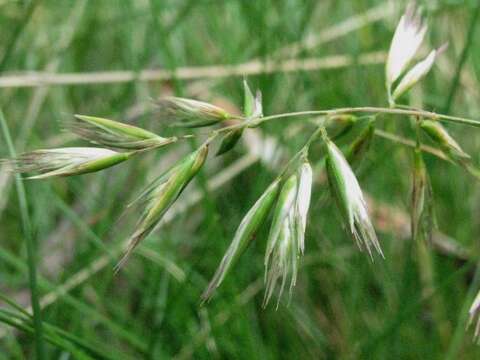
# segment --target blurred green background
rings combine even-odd
[[[387,259],[371,262],[344,233],[338,213],[328,197],[321,166],[317,170],[306,240],[306,252],[291,302],[263,308],[263,257],[267,226],[261,231],[207,306],[200,307],[200,296],[219,263],[243,215],[313,130],[306,120],[275,121],[250,132],[232,152],[220,158],[210,157],[204,169],[167,215],[164,225],[140,246],[123,271],[115,277],[112,271],[121,245],[133,231],[138,216],[134,211],[123,214],[126,205],[152,178],[195,147],[195,142],[178,144],[99,173],[72,178],[25,182],[29,212],[37,250],[40,295],[45,326],[54,328],[61,344],[46,346],[47,359],[89,358],[206,359],[337,359],[476,359],[480,350],[472,341],[472,330],[465,331],[468,307],[480,285],[476,275],[479,233],[479,182],[460,168],[429,155],[425,155],[435,194],[438,228],[431,246],[412,242],[409,235],[409,204],[412,162],[412,149],[378,137],[357,175],[370,201],[370,209]],[[139,125],[166,135],[175,131],[152,112],[151,99],[170,94],[206,100],[239,113],[242,102],[242,75],[246,75],[252,88],[262,89],[264,114],[362,105],[385,106],[384,57],[406,1],[351,0],[219,1],[195,0],[83,0],[75,1],[41,0],[24,1],[0,0],[0,103],[18,152],[41,148],[86,145],[61,129],[74,113],[102,116]],[[410,105],[480,120],[480,26],[473,27],[479,1],[420,0],[430,27],[424,51],[448,41],[450,46],[426,79],[403,101]],[[30,305],[26,253],[20,211],[13,178],[4,165],[0,170],[0,292],[25,308]],[[32,331],[5,323],[11,318],[5,311],[0,324],[0,359],[35,358]],[[449,130],[478,164],[479,129],[448,125]],[[408,119],[381,116],[376,127],[412,139],[413,133]],[[0,157],[9,157],[3,135],[0,142]],[[321,161],[321,147],[311,153],[312,162]],[[358,131],[354,129],[339,145],[347,145]],[[457,83],[455,73],[461,67]]]

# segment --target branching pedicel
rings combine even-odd
[[[412,238],[428,238],[434,223],[431,201],[432,193],[422,155],[420,133],[425,133],[436,143],[446,159],[461,166],[475,176],[480,177],[469,156],[438,122],[438,120],[479,127],[480,122],[396,105],[396,101],[429,72],[439,54],[445,49],[445,45],[430,52],[426,58],[407,69],[413,60],[427,32],[427,27],[422,20],[419,10],[410,5],[400,21],[393,37],[386,65],[386,84],[389,108],[363,107],[305,111],[264,116],[260,90],[254,95],[244,80],[244,116],[233,116],[222,108],[200,101],[174,97],[160,99],[157,103],[160,113],[181,128],[205,127],[220,124],[227,120],[237,120],[234,125],[213,129],[202,145],[152,182],[134,203],[142,204],[144,209],[123,256],[115,270],[120,269],[137,245],[154,230],[164,215],[205,163],[210,145],[220,138],[217,155],[223,154],[234,147],[246,129],[257,127],[266,122],[286,118],[316,116],[324,116],[325,120],[317,129],[247,213],[241,222],[213,278],[202,296],[203,301],[209,300],[228,272],[247,247],[260,227],[272,216],[270,231],[266,242],[265,269],[266,291],[263,304],[267,305],[280,281],[277,305],[288,279],[290,295],[296,281],[298,265],[305,248],[304,242],[313,176],[308,157],[310,145],[317,141],[323,142],[328,179],[332,196],[343,218],[346,229],[361,250],[365,249],[373,260],[374,252],[384,256],[368,214],[367,207],[359,184],[352,170],[367,150],[375,133],[374,120],[380,113],[415,118],[417,128],[417,137],[414,149],[414,165],[411,204]],[[58,176],[72,176],[102,170],[127,160],[138,154],[172,144],[192,135],[165,138],[141,128],[102,118],[76,115],[73,123],[69,125],[71,131],[94,144],[105,147],[64,148],[32,151],[9,161],[17,172],[37,172],[34,179]],[[349,148],[345,157],[333,142],[323,124],[335,123],[344,125],[340,135],[348,131],[360,119],[354,115],[362,113],[371,115],[368,124]],[[477,319],[475,338],[480,334],[480,292],[470,310],[470,321]]]

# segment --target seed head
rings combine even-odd
[[[141,128],[111,120],[102,118],[82,115],[75,115],[75,120],[70,127],[73,132],[85,139],[94,143],[112,148],[135,150],[143,150],[160,147],[171,143],[177,141],[176,137],[164,138]]]
[[[438,49],[432,50],[427,57],[423,60],[419,62],[410,70],[406,74],[401,80],[399,84],[396,87],[392,95],[394,101],[398,99],[402,95],[407,92],[407,91],[427,74],[433,66],[436,59],[440,54],[444,52],[448,45],[446,43]]]
[[[296,229],[295,208],[296,197],[298,192],[298,179],[295,173],[288,178],[283,186],[276,205],[267,243],[265,258],[265,270],[266,290],[264,300],[264,307],[269,301],[277,284],[278,278],[282,278],[277,305],[277,307],[288,276],[290,273],[290,291],[295,284],[296,278],[297,260],[299,245],[295,242],[298,238],[295,235]]]
[[[348,149],[347,153],[346,158],[349,164],[354,168],[358,167],[370,148],[375,134],[375,120],[370,120],[368,124],[358,136],[351,144]]]
[[[422,239],[431,241],[432,230],[435,223],[435,217],[433,209],[433,201],[432,190],[427,171],[423,159],[422,154],[420,149],[414,149],[414,164],[412,182],[411,207],[411,230],[413,239],[424,238]]]
[[[122,258],[115,268],[116,273],[120,269],[138,244],[154,230],[168,210],[177,199],[205,162],[208,152],[208,146],[204,145],[199,149],[189,155],[178,163],[168,171],[155,180],[133,203],[140,202],[145,206],[136,230],[128,242],[127,247]]]
[[[259,118],[263,116],[262,107],[262,96],[261,92],[257,89],[256,97],[254,97],[246,80],[244,79],[243,83],[244,85],[244,114],[246,120],[251,121]],[[219,148],[216,154],[218,156],[223,154],[229,151],[237,144],[241,137],[243,133],[244,128],[238,128],[230,131],[226,133],[223,137]]]
[[[476,165],[472,160],[469,154],[465,153],[460,146],[441,124],[435,121],[427,120],[423,120],[420,124],[420,126],[435,143],[437,143],[450,161],[464,168],[466,171],[480,181],[480,171]]]
[[[354,126],[357,122],[357,118],[355,115],[347,114],[338,115],[332,116],[327,118],[327,122],[326,124],[328,128],[329,133],[332,134],[332,139],[337,139],[343,136],[349,132]]]
[[[280,186],[280,180],[275,180],[267,189],[247,213],[241,222],[235,234],[233,239],[222,260],[207,288],[202,295],[202,301],[208,301],[211,297],[215,289],[219,287],[227,273],[248,246],[254,235],[265,221],[271,209],[278,194]]]
[[[243,133],[243,128],[239,128],[230,131],[226,133],[223,137],[220,145],[216,154],[218,156],[223,154],[233,149],[240,139]]]
[[[324,137],[327,152],[326,161],[326,168],[330,186],[334,197],[346,224],[347,228],[361,250],[365,248],[372,259],[372,246],[383,258],[383,253],[368,214],[366,203],[363,197],[362,191],[354,174],[340,150],[328,138]]]
[[[425,35],[427,30],[427,25],[423,22],[420,11],[416,7],[415,3],[411,2],[407,7],[405,14],[401,18],[393,36],[386,64],[386,70],[387,84],[390,86],[397,80],[404,71],[407,66],[413,59],[423,41]]]
[[[68,147],[66,148],[46,149],[34,151],[22,154],[18,158],[6,161],[12,164],[14,171],[22,173],[27,172],[38,172],[42,174],[29,177],[29,179],[41,179],[54,176],[67,176],[78,175],[98,171],[115,165],[128,159],[134,154],[133,152],[125,153],[116,152],[108,149],[88,147]]]
[[[264,306],[267,305],[276,287],[278,281],[281,277],[281,282],[277,304],[278,305],[288,277],[290,276],[290,283],[289,290],[290,296],[296,281],[299,255],[304,253],[304,239],[311,193],[312,179],[312,169],[306,157],[295,173],[288,178],[283,186],[277,202],[267,243],[265,259],[265,270],[266,290],[264,300]]]
[[[450,159],[456,162],[464,162],[470,160],[470,156],[462,150],[460,146],[441,124],[435,121],[429,120],[422,120],[420,124],[421,129],[436,143],[437,143]]]
[[[174,122],[172,125],[182,127],[200,127],[209,126],[228,119],[232,117],[227,111],[221,108],[205,102],[189,99],[177,97],[163,97],[157,103],[161,114],[167,117]]]
[[[396,100],[427,74],[430,70],[439,54],[443,52],[447,45],[444,45],[438,49],[431,51],[429,55],[422,61],[418,62],[400,81],[398,85],[392,93],[392,86],[401,76],[414,58],[425,36],[427,30],[427,26],[422,19],[420,10],[416,8],[415,3],[411,2],[408,6],[406,12],[401,18],[393,37],[388,55],[386,66],[386,84],[390,105],[394,105]]]
[[[255,98],[246,80],[244,78],[244,114],[247,119],[254,119],[263,116],[262,99],[262,94],[260,90],[257,90]]]
[[[298,183],[298,190],[295,207],[296,207],[298,222],[298,233],[299,237],[298,244],[300,251],[303,255],[305,246],[304,243],[304,236],[306,228],[309,206],[310,208],[311,191],[313,179],[313,174],[312,167],[306,159],[299,168],[298,173],[299,182]]]

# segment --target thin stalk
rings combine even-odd
[[[249,124],[248,127],[256,127],[264,122],[276,119],[291,117],[307,116],[320,115],[331,116],[354,113],[370,113],[379,114],[381,113],[398,115],[415,116],[427,118],[434,120],[442,120],[460,124],[468,125],[478,127],[480,127],[480,121],[471,119],[441,114],[423,110],[393,108],[375,107],[350,107],[346,108],[342,108],[325,110],[312,110],[279,114],[263,117]]]
[[[425,239],[417,239],[413,226],[414,220],[412,217],[412,240],[416,245],[415,249],[417,258],[417,263],[420,275],[420,283],[421,281],[423,296],[428,297],[434,290],[436,285],[434,265],[432,255],[427,246]],[[436,325],[435,328],[436,329],[442,345],[446,347],[451,330],[449,324],[445,318],[445,308],[441,297],[430,296],[429,299],[429,305],[433,320]],[[420,118],[416,116],[415,127],[416,139],[414,152],[421,152],[420,127]],[[414,182],[412,191],[415,191],[415,183],[416,169],[414,170],[413,179]],[[412,208],[411,213],[414,214],[414,205],[412,197]]]
[[[309,138],[303,148],[305,152],[308,152],[309,149],[311,144],[318,139],[323,132],[326,131],[323,124],[321,124],[316,130]]]
[[[304,146],[290,159],[281,172],[278,176],[278,178],[280,178],[286,174],[290,166],[296,162],[294,161],[296,161],[303,156],[308,156],[308,153],[310,145],[316,140],[317,140],[324,130],[324,126],[319,126],[309,138],[306,142]]]
[[[36,249],[33,236],[26,195],[22,179],[19,174],[15,174],[15,180],[22,224],[27,251],[27,261],[29,276],[29,284],[31,299],[33,313],[34,333],[36,352],[36,358],[40,360],[44,359],[44,344],[41,311],[39,300],[37,282]],[[11,137],[10,132],[3,113],[2,109],[0,109],[0,125],[8,148],[9,154],[12,158],[16,157],[15,149]]]
[[[416,142],[412,140],[404,138],[395,134],[381,130],[377,129],[374,131],[375,136],[409,147],[414,148],[416,147]],[[428,145],[420,144],[420,150],[435,156],[443,160],[453,164],[453,162],[447,157],[445,155],[442,151]]]
[[[220,134],[234,130],[249,128],[255,128],[268,121],[284,118],[294,117],[315,116],[332,116],[355,113],[382,114],[388,114],[410,116],[432,119],[433,120],[440,120],[477,127],[480,127],[480,121],[466,118],[446,115],[419,109],[413,109],[399,105],[395,108],[373,107],[352,107],[321,110],[312,110],[275,114],[251,120],[246,120],[242,118],[237,118],[245,121],[218,129],[209,133],[207,143],[211,142]],[[183,138],[191,138],[196,136],[193,134],[183,135]]]

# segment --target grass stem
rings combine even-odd
[[[320,115],[331,116],[354,113],[390,114],[397,115],[416,116],[436,120],[442,120],[460,124],[468,125],[478,127],[480,127],[480,121],[471,119],[436,113],[424,110],[412,109],[391,108],[375,107],[348,107],[346,108],[342,108],[323,110],[312,110],[296,112],[285,113],[268,116],[259,119],[250,127],[255,127],[264,122],[281,118],[305,116],[316,116]]]
[[[29,283],[32,307],[33,311],[34,333],[36,352],[36,359],[41,360],[45,358],[44,353],[43,334],[43,330],[41,314],[41,309],[39,304],[39,300],[37,282],[36,249],[33,236],[26,195],[25,188],[20,174],[15,174],[15,180],[21,216],[23,230],[27,251],[27,261],[29,276]],[[9,129],[4,116],[2,109],[0,109],[0,125],[9,151],[9,155],[13,158],[17,156],[12,140]]]

